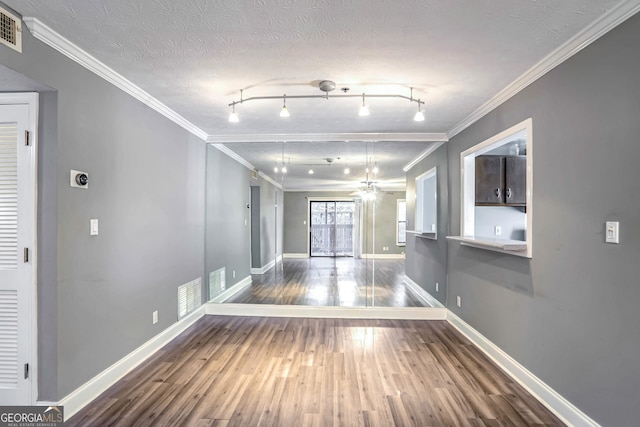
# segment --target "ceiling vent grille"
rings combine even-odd
[[[20,19],[6,10],[0,7],[0,43],[1,43],[19,52],[22,52],[22,23]]]

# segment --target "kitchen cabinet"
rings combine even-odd
[[[476,206],[526,206],[526,156],[511,156],[484,155],[475,157],[475,202]]]

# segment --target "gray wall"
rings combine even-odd
[[[448,186],[447,145],[442,145],[426,158],[421,161],[407,172],[407,229],[413,230],[415,225],[415,178],[437,166],[437,240],[428,239],[407,233],[405,268],[406,275],[437,299],[444,304],[446,300],[447,268],[447,243],[446,236],[448,232]],[[439,283],[439,290],[437,293],[435,283]]]
[[[375,254],[403,254],[406,248],[396,245],[396,237],[395,233],[396,221],[396,200],[405,198],[405,192],[398,191],[396,192],[379,192],[374,208],[372,208],[370,203],[364,203],[363,214],[366,220],[363,226],[363,253],[373,253],[373,235],[372,230],[374,209],[376,219],[375,226]],[[284,253],[308,253],[308,198],[354,198],[351,191],[345,192],[284,192]],[[383,251],[382,246],[388,246],[390,251]]]
[[[636,15],[552,71],[448,142],[451,235],[460,233],[460,152],[529,117],[533,118],[533,151],[533,191],[533,208],[527,212],[533,216],[533,259],[527,259],[461,246],[455,242],[449,245],[449,290],[448,307],[588,415],[604,426],[638,426],[637,409],[640,405],[640,371],[638,367],[640,348],[640,288],[638,284],[640,245],[640,119],[640,48],[640,17]],[[620,221],[621,232],[619,245],[604,244],[604,223],[608,220]],[[456,295],[462,296],[462,308],[455,306]]]
[[[276,197],[282,198],[282,191],[260,176],[257,181],[252,181],[251,193],[252,207],[251,213],[252,221],[251,236],[252,246],[251,250],[252,268],[261,268],[267,265],[276,259],[276,250],[279,256],[282,252],[282,219],[281,210],[276,209]],[[276,223],[276,215],[278,215],[278,223]]]
[[[207,145],[206,156],[206,250],[205,273],[207,280],[211,271],[226,267],[226,284],[228,288],[250,275],[250,209],[246,208],[250,201],[250,187],[251,171],[244,166],[232,160],[212,145]],[[236,274],[235,280],[233,276],[233,270]]]
[[[115,87],[36,40],[25,30],[22,55],[0,45],[0,64],[53,89],[42,93],[40,125],[38,230],[40,237],[38,292],[39,399],[56,400],[63,397],[176,321],[177,286],[202,276],[204,253],[203,245],[204,219],[204,143]],[[71,168],[88,171],[91,180],[88,191],[70,188],[67,180]],[[100,236],[89,236],[89,218],[99,218]],[[159,310],[159,324],[152,325],[151,312]]]
[[[396,191],[394,192],[378,192],[375,203],[363,201],[362,209],[366,219],[363,225],[363,253],[372,254],[401,254],[405,253],[405,246],[396,246],[397,199],[405,199],[406,192]],[[384,251],[382,247],[389,247],[388,251]]]
[[[261,221],[260,186],[252,185],[251,188],[251,259],[251,268],[259,268],[262,266],[261,253],[261,241],[260,237]]]

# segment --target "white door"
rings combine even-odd
[[[35,170],[35,128],[37,109],[37,94],[23,94],[30,102],[14,105],[6,105],[6,101],[19,99],[19,94],[0,95],[0,405],[25,405],[34,404],[34,388],[32,388],[36,361],[32,360],[34,348],[35,308]],[[30,145],[25,145],[28,137]]]

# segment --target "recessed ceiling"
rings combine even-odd
[[[4,0],[20,14],[36,18],[162,102],[211,136],[226,136],[292,134],[445,133],[555,49],[618,4],[619,0],[438,1],[434,0],[286,0],[276,1],[194,0],[187,2],[171,0]],[[413,122],[417,104],[401,99],[371,99],[368,103],[372,115],[363,118],[357,115],[361,99],[292,99],[287,102],[292,117],[284,119],[278,116],[282,100],[249,102],[235,107],[241,122],[229,123],[229,103],[240,98],[241,88],[246,96],[321,94],[316,84],[323,79],[335,80],[338,89],[348,87],[351,93],[388,93],[411,94],[426,101],[424,122]],[[253,164],[262,162],[248,146],[229,145]],[[410,161],[404,156],[399,163]]]

